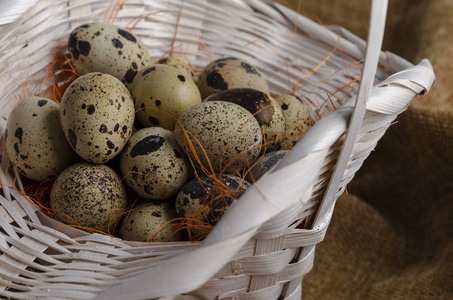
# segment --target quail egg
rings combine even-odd
[[[140,70],[135,78],[131,87],[131,93],[134,100],[136,112],[136,117],[144,127],[158,126],[170,130],[174,130],[176,121],[183,112],[194,105],[201,103],[201,98],[200,93],[194,81],[181,70],[171,66],[160,64],[148,66]]]
[[[213,61],[206,66],[201,72],[198,78],[197,83],[203,100],[204,99],[211,94],[224,90],[236,88],[251,88],[256,89],[268,94],[270,93],[269,87],[267,81],[260,73],[257,68],[248,62],[242,59],[234,57],[225,57]]]
[[[258,121],[264,134],[265,145],[263,145],[263,151],[273,151],[281,148],[281,143],[285,133],[285,119],[282,111],[276,100],[267,94],[257,90],[248,88],[237,88],[226,90],[212,94],[203,101],[226,101],[240,105],[249,111]]]
[[[302,137],[308,129],[312,127],[313,122],[311,117],[310,112],[305,104],[299,99],[295,96],[290,94],[282,95],[275,96],[275,100],[279,103],[280,106],[286,121],[285,132],[286,130],[285,138],[281,141],[282,149],[290,150]]]
[[[151,63],[151,59],[147,50],[143,43],[139,38],[129,31],[112,24],[98,23],[90,23],[79,26],[72,31],[69,37],[68,44],[68,48],[72,64],[79,75],[81,75],[92,72],[100,72],[112,75],[121,81],[127,86],[131,84],[139,69]]]
[[[248,182],[237,176],[227,175],[217,175],[213,176],[202,175],[198,178],[195,178],[188,182],[179,192],[176,199],[176,211],[177,217],[182,219],[183,224],[182,226],[187,228],[190,240],[198,240],[206,236],[215,225],[230,205],[240,197],[250,185]]]
[[[249,182],[254,182],[258,180],[267,172],[283,159],[289,152],[289,150],[276,150],[278,151],[269,152],[259,159],[247,173],[246,178]]]
[[[95,72],[80,76],[66,90],[61,100],[60,119],[63,131],[72,148],[84,159],[89,162],[96,163],[104,163],[108,161],[118,154],[124,146],[131,135],[134,119],[134,105],[129,92],[125,86],[117,79],[111,75]]]
[[[157,200],[163,200],[175,195],[188,179],[190,167],[186,156],[177,143],[174,134],[168,130],[160,127],[149,127],[140,130],[131,137],[121,155],[120,162],[121,173],[125,178],[126,183],[141,196],[148,199]]]
[[[104,232],[108,232],[112,230],[119,220],[127,205],[127,198],[126,191],[119,176],[110,168],[104,165],[97,165],[85,162],[81,162],[68,167],[57,178],[51,189],[50,202],[50,206],[55,217],[66,224],[72,225],[76,225]]]
[[[140,241],[144,242],[151,241],[178,241],[182,240],[182,236],[181,232],[177,230],[178,224],[174,222],[176,215],[176,210],[167,202],[156,202],[145,202],[137,205],[125,218],[120,228],[120,235],[124,240],[133,241]]]
[[[59,114],[60,108],[59,104],[47,98],[33,96],[21,99],[14,107],[9,116],[7,123],[7,128],[6,149],[9,157],[14,165],[19,169],[21,174],[31,179],[38,181],[42,181],[48,179],[55,179],[65,168],[79,160],[78,156],[67,142],[60,124],[60,118]]]
[[[171,66],[179,69],[185,72],[191,79],[195,80],[196,78],[195,74],[193,72],[189,66],[181,59],[175,56],[169,56],[161,59],[157,61],[157,64],[162,64]]]
[[[217,173],[227,173],[232,174],[253,163],[259,155],[262,143],[262,135],[259,123],[246,109],[236,104],[222,101],[210,101],[191,107],[182,114],[176,126],[176,139],[181,148],[185,150],[197,170],[206,170]]]

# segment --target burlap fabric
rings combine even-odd
[[[348,187],[349,196],[344,195],[337,202],[335,212],[325,239],[317,248],[314,270],[304,279],[303,299],[453,299],[453,89],[453,0],[395,0],[390,2],[386,34],[383,47],[415,63],[426,56],[432,62],[437,78],[436,83],[428,95],[414,100],[407,111],[398,118],[398,123],[391,127]],[[313,19],[318,15],[323,24],[334,24],[342,26],[365,39],[369,12],[369,1],[329,0],[302,0],[301,13]],[[279,0],[284,4],[294,9],[298,7],[299,0]]]

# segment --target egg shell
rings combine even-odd
[[[197,240],[206,236],[232,203],[240,197],[250,185],[248,182],[237,176],[216,174],[215,176],[202,175],[198,178],[194,178],[185,185],[177,195],[175,204],[177,217],[183,219],[183,227],[187,227],[190,240]]]
[[[146,202],[138,204],[125,218],[120,228],[120,235],[124,240],[133,241],[139,241],[143,242],[150,241],[178,241],[182,240],[182,235],[180,231],[177,231],[177,223],[174,221],[176,217],[176,209],[166,202],[156,202]]]
[[[41,97],[33,96],[21,99],[15,106],[8,117],[7,126],[6,150],[13,164],[17,167],[21,174],[31,179],[38,181],[42,181],[48,179],[54,179],[67,167],[80,159],[68,143],[66,139],[60,124],[60,105],[54,101]]]
[[[72,148],[84,159],[89,162],[96,163],[104,163],[110,160],[118,154],[124,146],[131,135],[134,121],[134,105],[130,94],[126,87],[117,79],[111,75],[94,72],[82,76],[78,78],[66,89],[61,101],[60,118],[63,131]]]
[[[99,72],[109,74],[117,78],[127,86],[131,84],[139,69],[151,63],[149,54],[145,46],[141,40],[131,32],[127,30],[112,24],[98,23],[90,23],[79,26],[72,31],[69,37],[68,44],[68,48],[72,64],[79,75],[81,75],[92,72]]]
[[[240,105],[246,109],[256,118],[264,133],[265,149],[263,144],[263,151],[274,151],[281,148],[281,143],[285,133],[285,119],[279,104],[274,98],[267,94],[255,89],[245,88],[235,88],[215,93],[207,97],[204,101],[226,101]]]
[[[160,64],[148,66],[140,70],[131,87],[131,91],[135,105],[137,119],[146,127],[157,126],[165,128],[169,130],[174,130],[176,121],[183,112],[194,105],[201,103],[201,98],[200,93],[194,81],[181,70],[171,66]]]
[[[52,187],[50,198],[50,206],[56,218],[67,224],[75,224],[104,232],[108,232],[114,228],[127,205],[127,198],[126,191],[119,176],[110,168],[104,165],[97,165],[85,162],[81,162],[73,165],[64,170],[57,178]]]
[[[290,150],[302,137],[313,125],[313,121],[311,117],[309,109],[307,107],[300,99],[293,95],[289,94],[279,95],[275,96],[275,100],[279,103],[286,121],[285,130],[285,138],[281,141],[282,149]]]
[[[215,173],[227,173],[232,174],[253,163],[260,153],[262,141],[262,134],[258,121],[253,117],[251,113],[244,108],[236,104],[222,101],[211,101],[209,102],[204,102],[185,111],[180,117],[175,130],[177,142],[180,146],[188,155],[197,170],[204,168],[211,171],[211,165]]]
[[[289,152],[289,150],[279,150],[275,151],[266,153],[263,157],[259,158],[252,168],[247,172],[246,179],[250,182],[254,182],[258,180],[267,172],[280,162]]]
[[[260,73],[257,68],[250,63],[242,59],[235,57],[225,57],[213,61],[203,68],[198,78],[197,83],[203,100],[204,99],[214,93],[224,90],[236,88],[251,88],[256,89],[268,94],[270,93],[269,87],[267,81]]]
[[[161,59],[156,62],[156,64],[162,64],[171,66],[181,70],[185,72],[192,80],[193,80],[197,79],[194,73],[191,69],[188,64],[187,64],[181,59],[175,56],[169,56]]]
[[[175,195],[188,179],[190,167],[186,156],[177,143],[174,134],[166,129],[158,127],[149,127],[140,130],[133,135],[128,142],[121,155],[120,162],[121,173],[125,178],[126,183],[141,196],[148,199],[157,200],[163,200]]]

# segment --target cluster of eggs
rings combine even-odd
[[[245,60],[234,57],[216,59],[210,63],[196,76],[182,60],[171,56],[153,63],[142,41],[129,31],[111,24],[92,23],[81,26],[71,32],[68,43],[68,48],[72,64],[80,76],[66,89],[59,104],[51,100],[36,96],[25,98],[18,102],[8,118],[6,146],[9,157],[22,175],[37,181],[54,179],[50,197],[50,207],[56,218],[68,224],[74,224],[103,232],[119,227],[119,236],[126,240],[140,241],[153,240],[182,240],[183,233],[174,230],[176,223],[185,228],[185,238],[195,239],[206,235],[231,203],[237,199],[251,184],[281,159],[311,125],[310,113],[302,102],[292,95],[271,95],[267,82],[256,68]],[[127,214],[128,196],[131,192],[145,199]]]

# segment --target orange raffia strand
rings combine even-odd
[[[174,49],[176,48],[175,44],[177,40],[176,38],[178,29],[183,29],[193,37],[198,40],[199,44],[202,49],[206,49],[210,54],[210,56],[217,58],[217,55],[196,35],[185,27],[180,24],[180,10],[173,10],[167,9],[169,10],[162,10],[151,12],[144,14],[138,16],[133,19],[127,29],[132,29],[136,27],[141,20],[147,17],[163,13],[177,13],[177,17],[176,26],[175,26],[171,45],[170,49],[165,52],[162,57],[165,57],[165,55],[174,55]],[[168,25],[162,22],[160,22],[164,25]],[[191,53],[194,54],[201,54],[199,53]],[[162,16],[165,17],[165,15]]]
[[[345,68],[347,68],[353,65],[356,65],[362,61],[354,61],[352,64],[345,66],[342,68],[338,70],[337,70],[328,77],[323,83],[320,87],[315,95],[315,100],[316,98],[323,87],[334,75],[340,71]],[[360,79],[360,77],[357,77],[357,78],[351,81],[350,81],[342,87],[338,89],[333,93],[329,96],[332,96],[343,89],[347,86],[349,86]],[[325,103],[326,103],[331,99],[326,99],[324,103],[320,108],[322,108],[329,109],[326,107],[324,107]],[[319,109],[317,113],[317,117],[319,117],[321,113],[321,109]]]
[[[59,61],[60,65],[59,71],[63,77],[61,81],[59,81],[65,83],[60,87],[58,86],[58,82],[55,77],[55,74],[51,68],[49,71],[50,73],[53,86],[53,90],[52,99],[58,103],[62,100],[63,94],[68,85],[70,84],[72,80],[79,76],[72,65],[67,56],[63,56]],[[69,65],[69,69],[63,67],[65,62]],[[67,75],[65,74],[70,73]]]
[[[166,242],[171,240],[171,238],[180,230],[175,230],[170,233],[167,237],[162,240],[158,240],[153,237],[156,237],[158,233],[166,229],[167,228],[175,227],[175,226],[179,226],[179,224],[176,224],[174,225],[174,220],[170,220],[166,222],[165,222],[162,224],[152,232],[149,235],[146,241],[147,242],[152,242],[150,241],[157,242]]]
[[[360,77],[358,77],[352,80],[348,83],[344,85],[335,91],[334,93],[330,94],[330,96],[332,96],[336,94],[338,92],[351,85],[351,84],[360,80]]]
[[[184,129],[185,128],[181,125],[184,135],[185,146],[187,150],[187,153],[189,153],[189,149],[191,154],[193,154],[196,161],[200,166],[203,172],[204,173],[209,176],[210,174],[214,174],[216,173],[209,159],[209,157],[207,153],[200,142],[198,140],[192,133]],[[191,136],[201,149],[203,156],[205,156],[207,160],[210,171],[203,165],[193,144],[189,136],[190,134]],[[189,158],[191,161],[195,171],[196,176],[197,175],[196,168],[191,159],[189,155]]]
[[[134,210],[139,198],[137,197],[132,201],[129,202],[133,202],[127,206],[123,211],[122,213],[117,216],[114,220],[113,224],[119,225],[120,224],[120,220],[124,215],[124,219],[123,222],[125,222],[128,218],[130,213]],[[117,227],[116,229],[115,227],[113,231],[116,231]],[[128,200],[130,200],[129,198]],[[124,177],[123,178],[124,180]]]
[[[331,96],[333,96],[327,93],[326,94],[326,95],[328,98],[331,104],[335,111],[337,108],[332,100]]]
[[[349,83],[345,85],[341,88],[337,90],[331,95],[327,95],[328,99],[325,103],[329,100],[335,110],[336,108],[331,98],[336,93],[344,88],[349,87],[354,82],[358,80],[358,78],[351,80],[351,77],[347,69],[348,66],[346,66],[345,57],[346,56],[352,59],[352,58],[344,54],[342,50],[338,47],[338,43],[336,41],[334,49],[325,57],[321,63],[317,65],[314,69],[301,80],[296,84],[292,92],[293,95],[298,88],[305,80],[316,72],[321,66],[325,64],[336,51],[340,52],[342,56],[344,65],[342,69],[338,70],[326,79],[314,97],[316,98],[322,88],[327,81],[335,74],[339,71],[343,69],[349,79]],[[360,68],[358,68],[358,62],[354,60],[353,66],[354,64],[360,72]],[[318,16],[316,16],[318,23],[322,25],[322,24]],[[319,117],[321,110],[319,108],[317,115]],[[333,38],[330,33],[326,31],[332,39]],[[325,107],[323,108],[327,109],[323,104],[320,108]],[[295,24],[295,30],[297,30],[297,24]],[[299,7],[301,4],[299,1]]]
[[[23,170],[24,170],[26,166],[31,160],[38,159],[38,157],[31,157],[33,158],[29,158],[18,171],[18,172],[14,178],[12,185],[14,186],[16,185],[16,181],[19,173]]]
[[[175,10],[159,10],[151,12],[150,12],[143,14],[137,16],[132,19],[127,27],[129,29],[133,29],[137,26],[140,21],[148,17],[158,15],[164,13],[177,13],[179,16],[180,12],[181,11]],[[165,23],[161,23],[161,24],[166,25]],[[164,17],[166,16],[164,15],[163,15]]]
[[[304,81],[312,75],[327,62],[336,50],[336,48],[334,48],[320,63],[305,76],[300,80],[297,83],[291,92],[291,94],[294,94],[295,92]]]
[[[341,90],[347,86],[349,89],[347,95],[349,96],[351,90],[350,88],[350,84],[356,81],[356,80],[351,81],[351,77],[348,71],[348,68],[346,64],[345,58],[345,54],[340,47],[337,47],[338,53],[339,51],[342,57],[344,68],[343,68],[350,83],[344,86],[340,89],[334,92],[331,96],[333,96],[337,91]],[[356,67],[359,72],[361,72],[360,68],[357,61],[350,56],[348,54],[347,57],[354,61],[354,63],[349,65],[350,67],[351,65],[356,66]],[[333,41],[334,39],[328,30],[324,30],[329,36]],[[317,21],[321,24],[321,21],[317,15],[316,17]],[[334,108],[336,109],[335,106],[329,96],[329,98]],[[336,46],[337,44],[339,42],[336,42]]]
[[[115,232],[116,228],[117,224],[118,225],[122,215],[123,215],[124,211],[117,215],[118,216],[113,216],[114,195],[113,193],[112,193],[110,201],[110,216],[108,224],[108,233],[109,235],[113,235],[113,233],[109,230],[113,229],[113,232]],[[116,185],[115,192],[115,193],[120,189],[121,185],[121,181]],[[113,225],[115,225],[115,227],[113,228],[110,227]],[[156,184],[155,185],[159,188]],[[126,196],[127,198],[127,193]]]
[[[285,58],[276,50],[272,47],[267,44],[261,40],[255,40],[250,42],[249,42],[245,45],[246,47],[250,44],[255,43],[259,43],[263,45],[279,56],[281,58],[285,65],[285,69],[288,76],[288,86],[290,90],[291,84],[291,80],[289,72],[289,67],[287,62]]]
[[[208,55],[215,58],[219,57],[200,39],[200,37],[195,34],[191,31],[186,28],[185,26],[180,26],[182,25],[178,24],[178,28],[180,28],[188,33],[198,41],[201,48],[206,50],[210,55]],[[196,54],[201,54],[199,53],[193,53]],[[176,33],[175,34],[176,36]]]
[[[26,198],[31,200],[33,204],[37,205],[43,212],[50,216],[54,216],[53,215],[49,208],[49,203],[48,203],[50,195],[51,187],[54,181],[52,180],[44,180],[46,181],[31,184],[24,186],[24,192],[22,193],[24,196],[29,195]]]
[[[179,26],[180,18],[181,15],[179,11],[178,13],[177,20],[174,33],[172,40],[171,46],[170,49],[170,56],[174,55],[173,54],[173,52],[174,46],[176,42],[176,38]]]
[[[114,22],[120,11],[123,7],[123,6],[126,1],[127,0],[118,0],[115,2],[111,2],[106,10],[104,14],[104,23],[110,23],[110,24]]]
[[[17,97],[14,93],[13,89],[5,82],[3,78],[0,77],[0,81],[2,81],[2,82],[6,87],[11,94],[12,94],[17,98]],[[19,99],[15,99],[17,100]]]
[[[239,153],[230,160],[223,168],[220,172],[220,174],[223,174],[230,165],[241,155],[251,150],[254,150],[258,148],[263,148],[263,156],[266,152],[266,149],[268,145],[273,143],[274,141],[265,142],[264,131],[263,133],[263,144],[258,146],[252,147],[254,148],[244,150]],[[224,147],[228,147],[229,143]],[[223,156],[222,155],[221,161],[223,160]],[[247,160],[247,164],[249,165],[249,163]]]
[[[131,29],[135,28],[142,19],[153,15],[159,14],[163,12],[169,13],[167,12],[173,12],[177,13],[177,18],[173,36],[171,46],[169,50],[167,51],[171,57],[172,55],[173,57],[173,50],[175,46],[177,33],[179,27],[180,15],[180,11],[174,10],[162,10],[160,11],[152,12],[141,15],[136,17],[132,20],[133,24],[127,28]],[[167,24],[162,24],[165,25]]]

